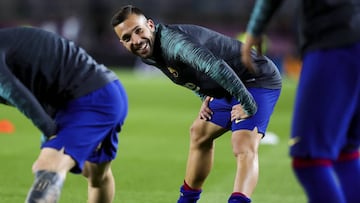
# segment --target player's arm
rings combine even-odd
[[[252,36],[258,37],[259,36],[263,33],[268,23],[274,14],[275,12],[280,6],[283,1],[284,0],[257,0],[252,11],[249,22],[247,26],[246,32]]]
[[[245,66],[251,72],[256,72],[256,68],[254,64],[252,59],[251,52],[253,46],[261,56],[262,52],[262,35],[268,23],[275,12],[281,4],[283,0],[257,0],[254,6],[246,31],[246,37],[244,43],[241,48],[241,58],[242,62]]]
[[[3,98],[0,96],[0,103],[7,105],[9,105],[8,101]]]
[[[175,59],[180,60],[184,63],[206,74],[221,85],[225,89],[233,96],[238,99],[244,110],[248,116],[252,116],[256,113],[257,109],[256,103],[252,96],[248,91],[240,79],[236,74],[229,66],[225,61],[216,57],[207,49],[203,47],[197,43],[190,40],[187,36],[177,32],[169,29],[165,36],[167,36],[162,43],[165,43],[165,47],[168,47],[169,56]]]
[[[6,101],[6,103],[17,108],[34,123],[34,125],[38,127],[39,131],[40,129],[44,135],[49,136],[56,134],[57,128],[56,124],[53,120],[45,111],[37,100],[29,90],[14,76],[8,68],[5,62],[5,57],[3,53],[0,57],[0,98]]]

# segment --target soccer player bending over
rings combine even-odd
[[[88,179],[88,203],[109,203],[113,201],[115,189],[114,179],[110,165],[112,160],[116,157],[118,141],[117,134],[124,122],[128,108],[126,92],[115,74],[104,66],[98,63],[81,48],[77,46],[72,42],[52,33],[36,28],[15,27],[13,28],[0,29],[0,102],[15,107],[31,120],[38,129],[42,132],[46,139],[42,145],[40,153],[32,168],[35,175],[35,179],[26,199],[28,203],[44,202],[51,203],[58,202],[64,181],[68,172],[81,173]]]
[[[255,53],[251,56],[260,70],[256,73],[250,73],[241,62],[240,54],[241,42],[206,28],[194,25],[175,25],[155,24],[152,20],[147,18],[139,8],[129,5],[121,8],[112,18],[112,24],[121,44],[128,50],[141,58],[146,63],[154,66],[161,70],[167,77],[177,84],[189,88],[201,97],[203,101],[199,114],[191,126],[189,154],[184,182],[180,189],[181,194],[177,203],[195,203],[200,197],[203,185],[211,170],[213,163],[215,139],[228,131],[232,131],[231,143],[237,166],[235,173],[234,186],[228,201],[233,203],[240,202],[249,202],[258,180],[258,148],[260,140],[264,136],[270,118],[281,91],[281,77],[277,68],[271,60],[264,56],[257,57]]]

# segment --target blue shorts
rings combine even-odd
[[[214,98],[209,102],[209,107],[214,113],[209,121],[231,131],[242,130],[252,130],[257,126],[259,133],[265,134],[271,115],[277,102],[280,95],[281,89],[250,88],[247,90],[251,93],[257,104],[258,109],[254,116],[237,123],[231,121],[231,111],[233,106],[240,103],[234,98],[230,99],[223,98],[219,99]]]
[[[117,133],[120,131],[126,117],[128,109],[128,104],[126,92],[120,82],[117,80],[108,84],[102,88],[86,95],[71,101],[63,108],[58,111],[55,118],[59,128],[58,133],[55,138],[51,139],[43,144],[42,148],[47,147],[59,150],[64,148],[65,154],[70,155],[76,162],[76,166],[70,171],[74,173],[81,173],[85,162],[100,163],[107,162],[113,160],[116,156],[118,145],[118,138]]]
[[[356,45],[335,49],[309,52],[305,55],[297,92],[292,126],[290,154],[293,157],[303,158],[336,159],[341,151],[351,151],[359,149],[360,139],[360,60],[358,59],[360,55],[360,42]]]

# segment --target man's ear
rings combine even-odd
[[[147,23],[148,27],[152,30],[150,31],[154,31],[155,29],[155,24],[153,20],[151,19],[147,19]]]

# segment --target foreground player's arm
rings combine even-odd
[[[0,57],[0,97],[7,102],[5,103],[15,107],[30,119],[31,119],[35,126],[37,126],[39,130],[41,130],[44,135],[49,136],[56,134],[57,127],[55,123],[52,118],[48,115],[37,100],[33,95],[11,72],[8,68],[4,59],[5,57],[3,53]]]
[[[254,47],[260,55],[262,54],[261,49],[262,51],[262,40],[261,36],[263,33],[268,23],[275,12],[281,4],[283,0],[257,0],[251,15],[246,31],[246,38],[243,45],[241,49],[241,58],[244,65],[252,72],[256,72],[255,66],[252,61],[251,52],[252,47]]]
[[[281,4],[283,0],[257,0],[254,6],[247,28],[246,33],[256,37],[262,34],[264,31],[268,23],[275,12],[279,7]]]
[[[249,93],[240,79],[224,60],[215,57],[210,51],[195,43],[190,40],[187,36],[183,35],[171,30],[167,30],[164,38],[162,42],[168,48],[169,56],[172,56],[186,64],[206,74],[221,85],[225,89],[233,96],[238,99],[244,110],[248,116],[252,116],[256,113],[257,109],[256,103],[251,94]]]

